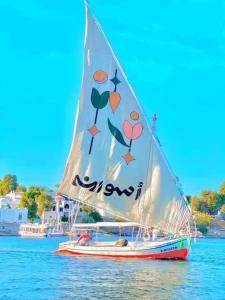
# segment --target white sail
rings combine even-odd
[[[63,180],[59,188],[59,193],[91,205],[97,208],[104,209],[114,214],[143,225],[156,227],[175,234],[185,223],[190,216],[190,212],[177,186],[175,178],[171,172],[158,145],[133,91],[129,84],[123,71],[114,54],[110,45],[86,4],[86,27],[83,76],[82,87],[78,108],[73,142],[69,156]]]

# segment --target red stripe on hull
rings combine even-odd
[[[161,253],[146,254],[134,255],[124,255],[96,254],[86,254],[78,252],[75,252],[67,250],[59,250],[61,249],[57,250],[56,249],[55,253],[66,255],[79,256],[89,256],[115,258],[124,258],[147,259],[176,259],[185,260],[187,257],[188,253],[188,249],[184,249],[167,252]]]

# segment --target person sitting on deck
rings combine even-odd
[[[85,231],[79,238],[77,242],[78,245],[83,246],[87,246],[89,245],[89,241],[93,239],[92,238],[89,234],[88,231]]]

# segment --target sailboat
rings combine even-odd
[[[63,179],[59,187],[58,192],[66,197],[107,212],[122,219],[139,225],[143,232],[147,231],[151,233],[155,230],[165,233],[163,238],[145,239],[138,238],[124,246],[118,246],[118,243],[108,242],[93,242],[87,245],[80,246],[76,241],[62,242],[56,252],[63,254],[129,258],[186,259],[190,248],[190,229],[191,211],[188,202],[181,189],[177,178],[172,171],[167,161],[161,146],[152,127],[146,117],[134,92],[112,48],[103,31],[90,10],[89,4],[85,1],[86,13],[86,26],[84,52],[84,60],[82,86],[77,111],[73,141],[67,162]]]

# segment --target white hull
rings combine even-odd
[[[55,253],[71,255],[96,256],[104,257],[127,258],[134,258],[157,259],[186,259],[189,251],[190,241],[188,237],[182,237],[174,239],[161,241],[149,242],[129,242],[127,246],[123,247],[119,246],[115,246],[115,242],[99,242],[93,243],[88,246],[79,246],[76,241],[71,241],[60,244],[60,248]]]
[[[48,226],[44,224],[32,223],[24,223],[20,225],[19,235],[22,237],[31,237],[42,238],[47,236]]]
[[[25,232],[21,232],[20,230],[19,235],[22,237],[31,237],[42,238],[47,237],[47,234],[45,233],[37,233]]]

